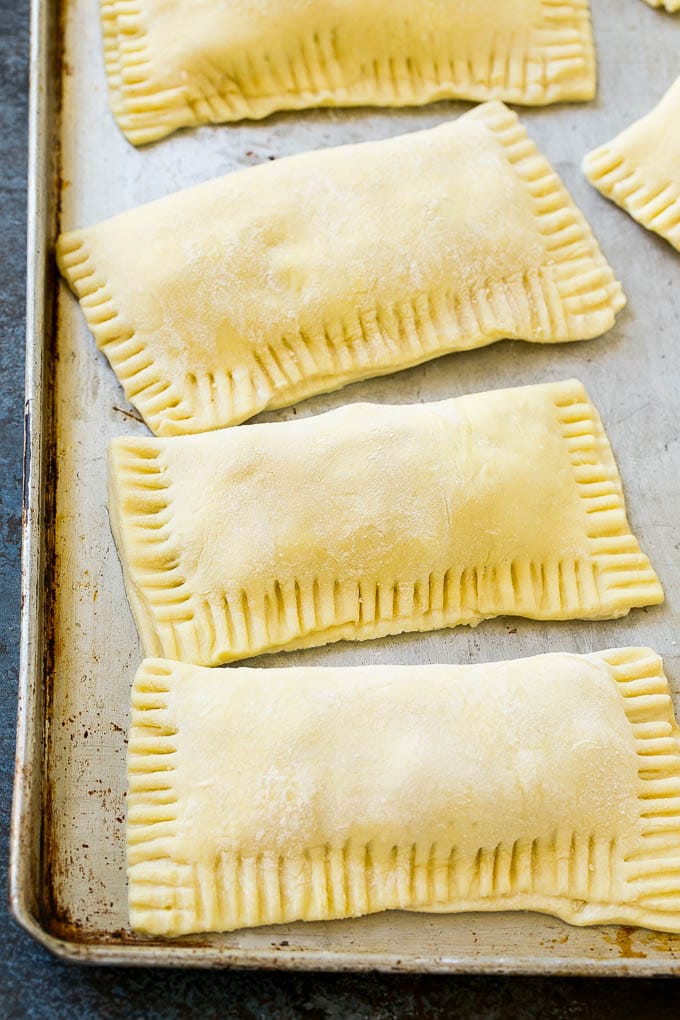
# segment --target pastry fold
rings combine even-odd
[[[327,920],[398,908],[423,911],[538,910],[578,925],[624,923],[680,933],[680,735],[660,657],[648,648],[622,648],[588,655],[554,654],[495,664],[212,670],[153,658],[142,663],[133,687],[129,746],[128,859],[130,924],[138,931],[165,936],[303,920]]]
[[[212,665],[267,652],[467,624],[506,613],[545,620],[620,617],[633,607],[655,604],[664,598],[657,578],[628,526],[618,471],[599,418],[582,385],[574,380],[473,395],[420,406],[350,405],[315,417],[167,439],[123,437],[110,445],[109,513],[145,654]]]
[[[550,343],[591,338],[609,330],[625,299],[589,228],[559,180],[512,112],[495,102],[437,128],[387,140],[303,154],[219,178],[59,239],[57,253],[60,269],[79,298],[89,326],[132,400],[155,434],[166,435],[199,432],[240,422],[265,409],[280,407],[349,382],[402,369],[452,351],[478,347],[506,337]]]
[[[654,109],[606,144],[596,149],[585,157],[583,168],[587,178],[601,193],[625,210],[638,222],[649,230],[658,233],[680,252],[680,79],[679,77]]]
[[[655,8],[660,8],[672,13],[680,10],[680,0],[645,0],[649,5]]]
[[[184,126],[262,118],[275,111],[326,106],[406,106],[453,98],[479,100],[496,98],[536,106],[566,100],[592,100],[596,90],[596,69],[588,0],[426,0],[335,0],[318,4],[302,0],[170,0],[101,0],[105,61],[112,110],[127,139],[138,145],[156,140]]]

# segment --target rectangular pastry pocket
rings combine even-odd
[[[680,79],[679,77],[653,110],[627,128],[612,140],[587,155],[583,163],[584,172],[589,182],[606,197],[613,201],[644,227],[659,234],[680,252]]]
[[[198,432],[238,423],[265,409],[280,407],[360,379],[396,371],[453,351],[473,349],[507,337],[547,343],[593,338],[610,329],[626,299],[581,213],[515,116],[500,103],[491,103],[434,129],[386,140],[303,154],[234,173],[151,203],[89,228],[62,235],[56,248],[60,269],[79,298],[89,326],[120,379],[128,396],[158,436]]]
[[[473,395],[424,405],[350,405],[315,417],[167,439],[122,437],[110,445],[109,513],[145,654],[214,665],[267,652],[467,624],[507,613],[541,620],[614,618],[664,599],[656,575],[629,528],[618,471],[599,418],[582,385],[574,380]]]
[[[231,0],[227,3],[216,0],[101,0],[105,61],[112,110],[123,132],[133,144],[145,144],[186,126],[264,117],[277,110],[327,106],[411,106],[449,98],[484,100],[496,98],[537,106],[563,100],[590,100],[595,95],[596,69],[588,0],[475,0],[345,0],[341,3],[311,3],[306,0]]]
[[[423,911],[538,910],[578,925],[624,923],[680,933],[680,735],[660,657],[646,648],[623,648],[587,655],[553,654],[494,664],[214,670],[157,659],[144,661],[134,681],[129,745],[128,844],[129,907],[131,927],[146,934],[170,936],[304,920],[329,920],[397,908]]]

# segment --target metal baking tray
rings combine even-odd
[[[165,942],[136,937],[127,926],[124,847],[126,735],[130,684],[141,654],[108,524],[105,502],[106,447],[111,436],[145,432],[88,332],[75,300],[56,279],[52,246],[59,226],[78,227],[215,175],[306,149],[393,135],[443,122],[468,107],[451,103],[400,111],[316,111],[275,116],[264,122],[189,131],[137,152],[125,142],[108,113],[97,5],[93,0],[33,0],[32,25],[28,306],[23,591],[17,768],[11,843],[11,907],[20,924],[62,958],[100,963],[410,971],[584,974],[680,974],[680,937],[618,927],[576,929],[543,915],[515,913],[446,916],[395,912],[349,921],[287,925]],[[366,382],[264,417],[271,421],[315,413],[350,401],[412,402],[575,375],[585,381],[606,423],[624,480],[631,521],[665,586],[667,603],[614,622],[540,623],[502,618],[479,626],[268,657],[266,663],[462,662],[494,660],[563,649],[582,652],[630,643],[649,643],[663,655],[680,710],[680,408],[679,393],[680,256],[594,192],[578,170],[583,154],[650,108],[680,71],[680,20],[652,10],[640,0],[592,0],[601,79],[596,103],[523,111],[523,119],[591,222],[628,295],[629,304],[610,334],[595,341],[543,347],[513,341],[443,358],[402,373]]]

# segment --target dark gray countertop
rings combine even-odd
[[[18,928],[8,915],[3,901],[0,916],[0,1018],[162,1017],[321,1018],[372,1018],[432,1017],[513,1018],[648,1017],[658,1020],[680,1016],[680,983],[658,981],[443,977],[303,975],[251,972],[154,972],[146,970],[82,969],[57,962]],[[26,140],[29,0],[0,0],[0,135],[2,139],[0,348],[0,583],[0,885],[6,889],[7,851],[12,786],[19,628],[22,418],[23,388]],[[637,3],[641,0],[616,0],[622,3]]]

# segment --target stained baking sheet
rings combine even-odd
[[[77,303],[55,277],[52,250],[56,231],[88,224],[212,176],[304,150],[392,135],[441,123],[467,109],[469,104],[443,103],[416,110],[315,111],[276,116],[263,122],[185,132],[137,152],[123,140],[108,112],[97,7],[91,0],[36,2],[33,13],[31,168],[27,374],[27,443],[21,693],[12,841],[11,900],[15,915],[38,939],[63,956],[97,962],[353,969],[581,973],[680,973],[680,938],[619,927],[577,929],[539,914],[426,915],[395,912],[351,921],[290,925],[165,942],[137,937],[127,927],[124,846],[126,737],[130,685],[141,654],[110,532],[105,505],[106,446],[114,435],[145,432],[84,325]],[[255,665],[486,661],[559,650],[586,651],[630,643],[649,643],[663,655],[680,710],[680,421],[678,343],[680,328],[680,256],[590,189],[578,168],[584,153],[648,110],[680,71],[680,18],[653,11],[639,0],[592,0],[600,71],[599,97],[593,104],[520,111],[527,126],[588,217],[630,300],[611,333],[595,341],[543,347],[513,341],[443,358],[396,375],[362,383],[260,418],[274,421],[316,413],[352,401],[417,402],[487,389],[577,376],[584,381],[602,414],[620,466],[632,523],[666,587],[667,603],[614,622],[542,623],[503,618],[480,626],[267,657]]]

